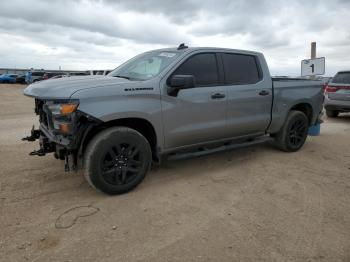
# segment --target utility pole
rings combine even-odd
[[[316,42],[311,42],[311,59],[315,59],[316,57]],[[310,76],[310,79],[315,79],[315,76]]]

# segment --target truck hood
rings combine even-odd
[[[44,99],[69,99],[72,94],[80,90],[86,89],[103,87],[108,86],[116,86],[126,84],[130,84],[134,82],[126,79],[114,77],[106,76],[78,76],[76,77],[69,77],[57,79],[51,79],[38,82],[34,83],[30,85],[24,89],[24,95],[37,98]]]

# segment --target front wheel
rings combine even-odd
[[[292,110],[288,115],[285,123],[279,132],[276,134],[275,139],[277,146],[282,150],[288,152],[294,152],[299,150],[304,144],[308,134],[308,126],[309,124],[307,116],[303,112]]]
[[[121,194],[131,190],[141,183],[151,166],[152,156],[150,145],[145,137],[135,130],[124,127],[114,127],[105,130],[95,136],[88,145],[84,157],[84,176],[89,184],[96,189],[108,194]]]

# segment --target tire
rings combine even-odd
[[[150,145],[145,137],[135,130],[125,127],[113,127],[105,130],[99,133],[91,140],[86,149],[84,156],[84,176],[88,183],[94,188],[110,195],[125,193],[135,188],[138,184],[142,182],[150,168],[152,161],[152,155]]]
[[[338,111],[330,110],[326,110],[326,113],[327,117],[334,118],[338,116],[339,114],[339,112]]]
[[[286,152],[294,152],[299,150],[304,144],[307,137],[308,133],[309,122],[307,116],[302,112],[294,110],[290,111],[284,124],[280,131],[276,134],[275,139],[276,144],[278,148]]]

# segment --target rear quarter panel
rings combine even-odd
[[[312,120],[311,124],[315,123],[319,115],[322,110],[323,98],[323,85],[321,81],[301,80],[281,80],[277,81],[273,80],[274,92],[274,99],[272,109],[272,121],[267,133],[274,133],[278,132],[283,125],[286,119],[288,114],[293,107],[297,105],[302,103],[306,103],[310,105],[312,109]]]

